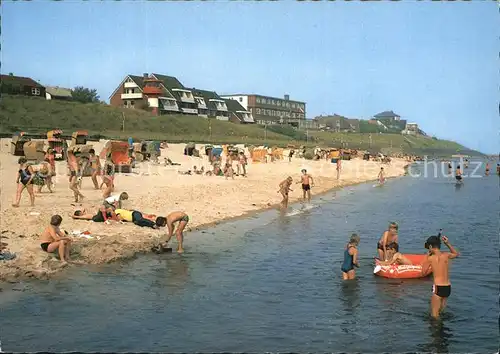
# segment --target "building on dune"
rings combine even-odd
[[[45,98],[46,92],[45,87],[36,81],[31,78],[27,77],[21,77],[11,74],[7,75],[0,75],[0,92],[5,94],[20,95],[28,96],[41,97]]]

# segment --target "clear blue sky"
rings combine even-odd
[[[57,85],[65,87],[84,86],[97,89],[102,99],[107,99],[126,74],[154,72],[175,76],[186,86],[214,90],[220,93],[255,93],[278,96],[288,93],[291,98],[307,102],[307,117],[337,113],[350,117],[367,118],[381,111],[392,110],[411,122],[418,122],[426,132],[457,141],[484,152],[497,153],[499,149],[499,46],[498,7],[494,1],[441,3],[431,2],[251,2],[178,2],[110,1],[2,2],[2,72],[31,77],[46,85]]]

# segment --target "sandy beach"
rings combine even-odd
[[[292,176],[295,182],[300,181],[300,171],[304,168],[313,176],[315,183],[312,193],[314,203],[314,196],[336,188],[376,179],[381,166],[386,170],[386,177],[396,177],[404,174],[404,167],[408,162],[401,159],[393,159],[390,166],[357,158],[350,161],[343,161],[340,182],[336,178],[336,166],[325,160],[316,161],[294,158],[289,163],[288,158],[270,163],[252,163],[250,158],[247,177],[236,176],[234,180],[222,177],[195,175],[182,175],[177,172],[210,166],[207,156],[191,157],[183,155],[184,144],[169,144],[168,148],[162,150],[161,162],[165,156],[182,166],[164,166],[147,162],[139,163],[133,173],[116,175],[115,182],[116,188],[114,193],[128,192],[129,200],[124,203],[124,208],[162,216],[177,210],[184,211],[191,217],[185,235],[185,248],[188,253],[190,243],[196,242],[189,231],[203,226],[214,225],[225,219],[242,216],[247,213],[274,207],[281,201],[281,195],[277,193],[279,183],[288,176]],[[70,234],[75,231],[89,231],[92,239],[75,237],[71,257],[78,264],[99,264],[131,257],[137,253],[150,251],[151,247],[166,237],[166,229],[156,230],[138,227],[133,224],[107,224],[76,220],[68,216],[75,210],[83,208],[94,214],[102,202],[102,191],[94,189],[90,178],[84,178],[81,192],[86,197],[81,205],[75,205],[72,193],[69,189],[65,161],[57,162],[54,193],[49,193],[45,187],[42,194],[36,194],[35,206],[30,208],[28,193],[24,191],[19,209],[12,207],[16,189],[17,157],[10,154],[10,139],[1,139],[0,165],[1,187],[0,191],[1,209],[0,231],[2,235],[2,242],[7,243],[7,251],[17,254],[14,260],[0,261],[0,280],[14,281],[28,277],[45,278],[62,269],[58,259],[40,250],[39,233],[47,226],[52,215],[59,214],[63,217],[62,229],[67,230]],[[294,183],[290,197],[291,204],[303,197],[300,186]],[[101,151],[104,142],[92,143],[97,153]]]

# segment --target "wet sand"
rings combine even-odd
[[[234,180],[214,176],[182,175],[177,172],[191,169],[195,166],[209,168],[208,158],[203,155],[199,158],[182,155],[185,144],[169,144],[168,148],[162,150],[161,162],[165,156],[182,166],[166,166],[145,162],[138,165],[132,174],[117,174],[115,180],[115,193],[128,192],[129,200],[124,203],[124,208],[136,210],[146,213],[164,216],[173,211],[185,211],[191,218],[185,233],[185,250],[189,253],[189,244],[197,241],[191,237],[189,230],[214,225],[225,219],[243,216],[259,210],[276,207],[282,196],[277,192],[279,183],[288,176],[292,176],[295,182],[300,181],[300,170],[305,167],[313,177],[315,182],[312,192],[313,197],[333,189],[377,179],[381,165],[389,178],[403,175],[407,162],[401,159],[394,159],[390,165],[358,159],[343,162],[340,182],[336,178],[336,165],[324,160],[314,162],[294,157],[290,163],[287,159],[270,163],[253,163],[250,159],[247,167],[248,177],[235,176]],[[75,231],[90,231],[92,239],[74,237],[71,257],[76,263],[101,264],[131,257],[138,253],[150,251],[151,247],[166,237],[166,229],[156,230],[138,227],[131,223],[109,225],[87,221],[74,220],[68,215],[79,207],[95,214],[102,200],[102,191],[94,189],[90,178],[84,178],[81,192],[86,197],[82,204],[75,205],[72,193],[69,189],[65,162],[57,162],[54,193],[49,193],[45,187],[41,194],[37,194],[34,207],[30,207],[28,193],[24,191],[19,209],[12,207],[16,189],[17,157],[10,154],[10,139],[1,139],[0,164],[1,187],[0,191],[1,209],[0,232],[9,252],[17,254],[16,260],[0,261],[0,280],[15,281],[29,277],[46,278],[63,268],[58,260],[40,249],[39,235],[49,222],[51,215],[58,214],[64,217],[61,228],[71,233]],[[302,198],[301,185],[293,183],[290,202],[296,202]],[[103,142],[91,142],[98,154],[102,150]],[[175,239],[172,246],[176,247]]]

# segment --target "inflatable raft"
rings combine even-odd
[[[388,278],[405,279],[416,278],[420,278],[424,277],[422,274],[422,264],[426,256],[427,255],[421,254],[404,254],[404,256],[410,260],[414,264],[410,265],[380,265],[378,259],[375,260],[375,265],[374,274],[383,277]]]

